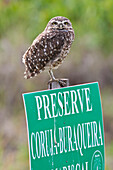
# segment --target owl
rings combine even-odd
[[[69,19],[61,16],[57,16],[57,17],[52,18],[48,23],[44,31],[36,37],[32,44],[25,53],[22,58],[22,62],[24,63],[25,67],[24,78],[28,79],[38,75],[40,73],[45,70],[49,73],[51,80],[55,80],[52,70],[58,68],[58,66],[62,64],[69,52],[73,41],[74,41],[74,31],[72,27],[72,25]]]

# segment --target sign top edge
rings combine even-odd
[[[67,86],[67,87],[64,87],[62,89],[65,89],[70,87],[74,87],[74,86],[77,87],[77,86],[80,86],[83,85],[84,86],[84,85],[96,84],[99,85],[99,82],[97,81],[96,82],[84,83],[83,84],[77,84],[77,85]],[[24,95],[27,95],[27,94],[32,94],[37,92],[42,92],[45,91],[45,92],[49,90],[57,90],[58,88],[54,88],[54,89],[46,89],[46,90],[34,91],[34,92],[26,92],[26,93],[22,93],[22,96],[24,97]],[[60,88],[59,89],[60,89]]]

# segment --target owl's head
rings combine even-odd
[[[72,25],[69,19],[65,17],[59,16],[52,18],[48,23],[45,29],[46,31],[57,30],[72,30],[72,28],[73,30]]]

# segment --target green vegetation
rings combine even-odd
[[[113,32],[113,1],[111,0],[105,1],[107,0],[91,0],[93,1],[88,0],[84,1],[85,0],[78,1],[80,0],[61,0],[63,1],[57,0],[33,0],[35,1],[25,0],[21,1],[17,0],[11,0],[13,1],[7,0],[2,0],[0,3],[0,36],[2,36],[8,31],[9,33],[10,29],[17,28],[15,29],[19,28],[25,31],[25,35],[31,40],[44,28],[48,20],[54,16],[59,15],[61,15],[66,16],[70,18],[74,26],[77,35],[79,36],[83,36],[88,34],[90,37],[88,45],[89,45],[96,48],[101,48],[103,52],[103,50],[107,50],[107,53],[112,50],[112,44],[113,38],[112,40]]]
[[[27,134],[25,121],[24,110],[21,93],[25,92],[46,89],[49,78],[47,73],[43,73],[33,79],[28,80],[24,80],[23,76],[24,68],[23,64],[21,62],[21,58],[26,49],[27,49],[37,35],[43,31],[47,23],[52,17],[61,15],[69,18],[73,25],[76,37],[69,55],[63,65],[59,69],[55,71],[56,77],[68,77],[70,81],[70,85],[95,81],[99,81],[102,94],[106,139],[106,160],[107,170],[112,169],[113,165],[112,161],[113,157],[113,116],[113,44],[113,0],[42,0],[0,0],[0,169],[5,170],[28,170],[28,161]]]

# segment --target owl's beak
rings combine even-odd
[[[63,25],[61,24],[59,24],[59,29],[63,29]]]

